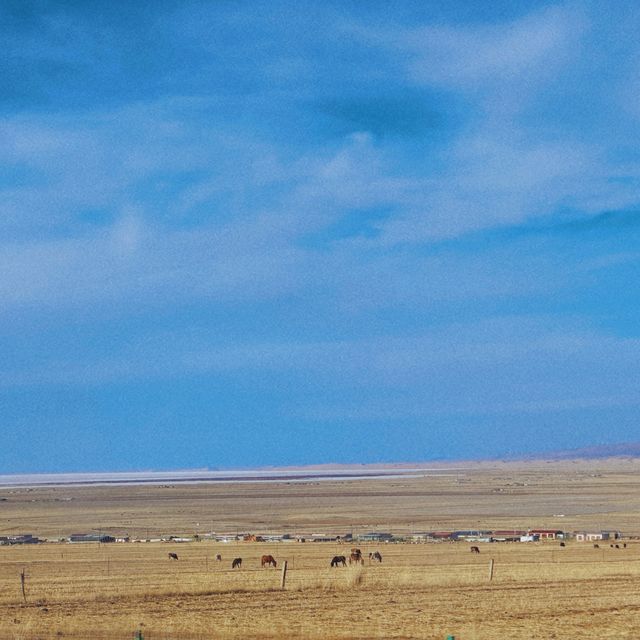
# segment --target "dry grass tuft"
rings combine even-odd
[[[345,571],[346,577],[346,582],[347,588],[355,588],[359,587],[363,584],[364,580],[364,571],[362,565],[352,565]]]

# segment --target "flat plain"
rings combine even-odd
[[[0,488],[0,535],[27,533],[55,537],[83,531],[97,531],[146,538],[168,535],[245,532],[302,534],[389,531],[398,534],[414,531],[480,528],[498,529],[557,528],[565,531],[615,529],[625,534],[626,549],[571,541],[562,549],[557,542],[480,544],[480,554],[471,554],[466,543],[388,544],[359,544],[365,553],[379,549],[384,562],[331,569],[328,564],[333,555],[348,555],[350,545],[335,543],[221,543],[207,540],[189,543],[55,544],[0,547],[0,636],[15,639],[66,637],[132,638],[135,630],[142,630],[144,638],[416,638],[443,639],[452,634],[458,640],[556,638],[638,638],[640,626],[640,542],[633,539],[640,534],[640,462],[636,458],[593,461],[462,464],[416,477],[339,481],[145,486]],[[260,556],[267,553],[288,564],[286,589],[280,590],[280,570],[260,568]],[[21,593],[19,575],[26,573],[26,604]],[[243,557],[242,569],[231,570],[231,558]],[[494,577],[489,581],[489,560],[494,559]],[[169,560],[168,552],[178,553],[179,561]]]

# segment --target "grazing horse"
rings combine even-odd
[[[334,556],[332,560],[331,561],[331,567],[336,567],[341,564],[341,565],[346,567],[346,557],[341,555],[342,556]]]
[[[560,547],[564,547],[566,546],[565,542],[560,542],[559,545],[560,543]]]
[[[349,564],[355,563],[356,564],[364,564],[364,560],[361,553],[359,549],[355,549],[357,550],[352,550],[352,551],[349,557]]]
[[[381,554],[377,551],[376,552],[370,553],[369,556],[370,560],[375,560],[381,563],[382,562],[382,558]]]
[[[219,562],[222,561],[222,557],[221,554],[218,554],[215,556],[215,560]]]
[[[598,543],[594,544],[593,546],[595,549],[599,549],[600,548]]]
[[[233,559],[231,567],[233,568],[231,569],[240,568],[241,568],[242,562],[242,558],[236,558],[234,559]]]
[[[478,546],[471,546],[470,549],[471,553],[474,553],[479,554],[480,552],[480,550]]]
[[[178,556],[177,554],[173,552],[169,552],[168,555],[169,559],[176,560],[178,560]]]
[[[265,565],[270,566],[277,567],[277,563],[275,559],[272,555],[263,555],[261,558],[261,565],[264,569]]]

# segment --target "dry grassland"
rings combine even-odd
[[[0,548],[0,627],[8,638],[65,637],[131,638],[135,629],[142,629],[146,638],[425,638],[442,640],[450,633],[463,640],[503,638],[637,638],[640,627],[640,544],[618,550],[574,543],[562,549],[556,544],[482,544],[480,555],[470,555],[468,544],[382,545],[383,565],[329,569],[331,555],[346,549],[334,544],[249,544],[217,545],[205,542],[186,544],[60,545]],[[260,569],[259,556],[267,551],[290,564],[285,592],[279,590],[280,570]],[[27,606],[22,601],[18,574],[24,566],[27,573]],[[243,556],[243,570],[230,570],[231,558]],[[495,577],[488,582],[488,558],[495,558]],[[167,559],[167,550],[177,551],[179,562]],[[224,555],[221,564],[213,560],[216,553]]]
[[[422,477],[351,481],[337,481],[172,485],[158,486],[50,487],[23,489],[0,488],[0,529],[0,535],[28,532],[38,535],[59,536],[96,530],[139,537],[155,537],[163,534],[248,531],[290,533],[366,531],[377,529],[400,533],[408,531],[459,528],[616,528],[628,533],[640,533],[640,459],[613,460],[553,462],[460,464],[456,470],[449,465]]]
[[[176,638],[306,638],[315,639],[422,638],[444,640],[450,633],[460,640],[575,638],[639,638],[640,630],[640,542],[627,540],[628,549],[595,548],[590,544],[482,544],[480,555],[470,554],[468,544],[360,545],[364,551],[381,550],[383,565],[329,569],[333,554],[348,555],[348,546],[329,543],[223,544],[206,541],[186,544],[154,543],[59,545],[0,547],[0,637],[18,640],[41,638],[132,638],[134,630],[142,629],[146,640]],[[22,532],[56,535],[93,529],[135,535],[216,531],[292,532],[368,530],[374,528],[399,532],[412,529],[557,527],[568,530],[580,528],[620,528],[625,534],[640,532],[640,465],[636,460],[518,465],[486,465],[430,477],[371,481],[135,487],[52,488],[0,490],[0,535]],[[260,569],[259,557],[266,552],[290,563],[286,591],[279,590],[280,570]],[[19,575],[23,567],[27,574],[27,604],[22,603]],[[229,569],[232,557],[243,557],[242,571]],[[495,558],[495,577],[488,582],[488,559]],[[180,554],[177,562],[167,559],[169,550]],[[217,552],[223,555],[223,563],[214,562]]]

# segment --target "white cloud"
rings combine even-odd
[[[599,45],[586,37],[592,28],[587,12],[573,5],[548,7],[511,22],[449,26],[431,25],[416,29],[390,29],[392,35],[378,41],[402,55],[408,78],[422,85],[447,91],[456,96],[466,117],[446,146],[436,152],[440,168],[421,184],[416,181],[395,217],[380,225],[383,245],[424,243],[459,237],[471,232],[505,226],[515,226],[560,212],[573,211],[585,215],[637,205],[640,182],[640,164],[620,160],[617,147],[622,141],[618,135],[608,140],[605,129],[586,132],[562,126],[552,108],[546,113],[544,105],[549,96],[562,95],[564,82],[571,82],[582,53]],[[585,99],[583,92],[567,94],[567,101]],[[592,91],[607,90],[595,80]]]
[[[509,23],[451,27],[441,26],[429,26],[405,33],[401,45],[414,55],[410,65],[410,74],[417,81],[465,91],[480,91],[495,90],[502,85],[507,84],[514,89],[537,88],[545,78],[551,77],[575,55],[586,26],[584,17],[581,13],[560,7],[549,7]]]
[[[575,211],[586,215],[636,205],[640,183],[640,164],[620,159],[617,147],[621,142],[619,135],[610,141],[604,131],[585,132],[561,125],[548,101],[558,103],[566,85],[578,82],[571,75],[581,73],[581,56],[596,60],[600,42],[588,40],[594,24],[585,8],[570,4],[547,7],[510,22],[491,22],[462,25],[428,25],[416,28],[355,29],[354,33],[364,42],[393,50],[411,82],[449,92],[458,99],[459,111],[465,117],[445,146],[424,151],[435,155],[431,164],[439,169],[396,190],[397,215],[379,225],[383,245],[431,242],[458,237],[474,231],[521,224],[562,211]],[[568,92],[568,102],[590,98],[581,91]],[[607,91],[607,86],[595,81],[591,91]],[[635,132],[625,133],[633,139]]]
[[[289,289],[295,281],[296,266],[303,257],[294,248],[253,230],[251,224],[204,231],[159,231],[135,218],[122,218],[111,227],[72,239],[6,244],[0,247],[0,295],[3,301],[2,310],[6,312],[17,307],[43,306],[62,309],[90,303],[94,305],[172,305],[178,300],[196,299],[225,301],[269,298]]]
[[[450,149],[447,168],[437,177],[431,180],[428,192],[420,194],[410,205],[383,226],[383,241],[387,243],[431,241],[456,237],[472,231],[524,223],[534,218],[548,216],[561,208],[591,212],[635,202],[637,197],[630,189],[620,189],[610,181],[616,169],[608,165],[603,151],[598,147],[570,141],[563,142],[536,140],[522,132],[490,129],[483,129],[459,139]]]

